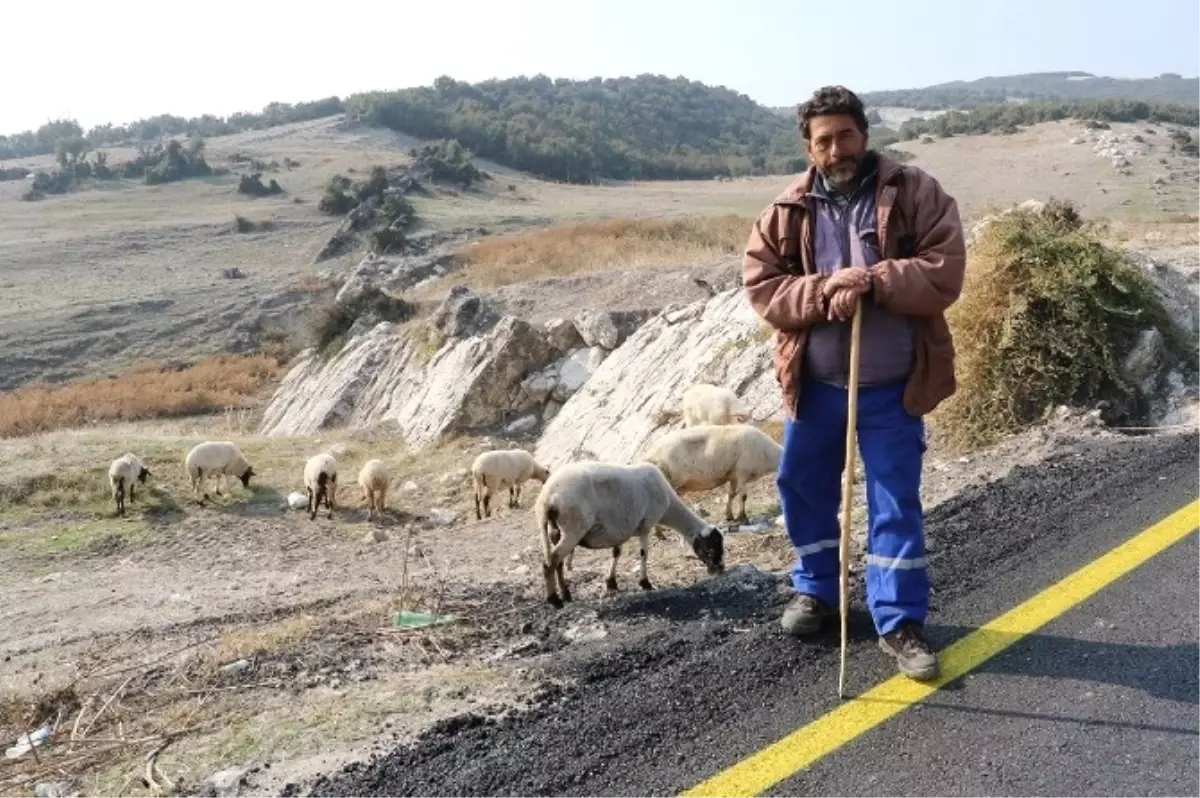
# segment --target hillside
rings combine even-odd
[[[1171,73],[1165,73],[1153,78],[1139,79],[1123,79],[1099,76],[1079,71],[1068,71],[985,77],[971,81],[955,81],[919,88],[870,92],[863,94],[864,103],[875,106],[897,106],[928,110],[982,106],[1014,101],[1030,101],[1075,102],[1088,100],[1111,99],[1150,103],[1200,105],[1200,78],[1187,78]]]
[[[574,182],[592,182],[598,179],[678,179],[790,172],[801,168],[793,124],[744,95],[680,78],[645,76],[576,81],[540,76],[466,84],[442,76],[432,86],[354,95],[346,100],[348,117],[422,138],[456,138],[476,154],[543,177]]]

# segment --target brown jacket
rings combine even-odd
[[[960,295],[966,264],[965,240],[956,201],[929,174],[881,155],[878,159],[877,202],[879,248],[882,260],[872,268],[874,301],[882,308],[910,317],[914,330],[915,363],[904,393],[904,407],[913,416],[924,416],[955,391],[954,345],[943,313]],[[796,416],[808,328],[826,319],[826,305],[820,289],[825,278],[814,268],[812,232],[806,197],[816,171],[812,166],[759,215],[751,231],[743,260],[743,283],[753,309],[775,329],[774,363],[788,416]]]

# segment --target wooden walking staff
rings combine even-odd
[[[849,585],[849,549],[852,497],[855,470],[856,434],[862,309],[861,296],[856,299],[852,323],[848,391],[848,412],[846,432],[846,462],[843,477],[841,528],[839,544],[839,590],[841,635],[840,644],[840,660],[838,690],[840,698],[845,698],[844,681],[847,649]]]

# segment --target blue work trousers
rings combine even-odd
[[[902,405],[904,382],[858,388],[857,439],[865,474],[868,520],[866,575],[867,601],[878,634],[887,635],[905,619],[925,623],[929,591],[920,490],[921,466],[925,447],[923,419],[910,415]],[[838,556],[842,478],[846,457],[847,389],[807,378],[802,386],[797,416],[786,425],[782,461],[777,480],[787,531],[798,557],[791,575],[796,592],[814,595],[833,607],[838,607]]]

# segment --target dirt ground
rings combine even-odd
[[[196,792],[217,772],[268,794],[470,709],[513,707],[535,699],[552,678],[538,660],[609,632],[595,624],[609,554],[581,551],[570,576],[578,601],[560,614],[545,607],[531,513],[536,482],[527,487],[522,507],[476,522],[466,470],[477,451],[517,442],[464,438],[412,457],[397,440],[364,434],[282,439],[257,438],[254,414],[71,429],[0,442],[0,737],[4,747],[45,722],[55,727],[52,740],[16,760],[0,760],[0,794],[31,794],[40,782],[94,794]],[[333,119],[209,140],[209,162],[222,166],[235,153],[302,164],[273,174],[289,193],[255,201],[235,194],[236,174],[156,187],[122,185],[27,204],[16,199],[20,183],[0,183],[0,385],[118,368],[129,360],[254,347],[261,328],[293,319],[308,299],[294,281],[316,270],[311,260],[339,221],[315,211],[321,188],[332,174],[405,161],[410,140],[386,132],[345,130]],[[1091,216],[1113,216],[1118,239],[1189,261],[1182,278],[1195,286],[1195,219],[1162,223],[1149,175],[1157,161],[1134,162],[1132,175],[1119,175],[1087,145],[1069,145],[1079,126],[1064,123],[1019,134],[911,143],[917,159],[959,197],[967,215],[1031,197],[1070,196]],[[483,192],[416,200],[423,223],[437,230],[492,229],[619,216],[755,214],[788,178],[578,187],[553,184],[483,163],[496,179]],[[649,287],[635,271],[497,289],[497,302],[526,316],[567,315],[605,290],[619,304],[653,294],[663,302],[704,296],[692,276],[719,282],[730,263],[662,270]],[[1113,435],[1071,416],[967,459],[943,456],[933,434],[924,492],[929,509],[971,485],[1040,459],[1078,436]],[[213,438],[238,441],[259,474],[250,486],[199,506],[191,497],[181,463],[191,444]],[[760,482],[750,495],[751,528],[730,534],[726,564],[784,573],[792,560],[772,485]],[[336,450],[344,472],[334,519],[286,510],[287,493],[300,489],[304,458],[328,446]],[[153,474],[124,518],[114,518],[104,473],[109,461],[128,450],[145,457]],[[703,580],[704,571],[676,537],[651,543],[650,577],[660,590]],[[387,518],[370,524],[353,479],[363,461],[385,457],[394,471]],[[401,610],[451,613],[455,621],[423,629],[397,628],[391,613]],[[1171,183],[1169,200],[1193,213],[1197,196],[1195,179]],[[238,235],[231,231],[234,214],[276,223],[272,231]],[[691,497],[719,524],[723,496]],[[624,592],[636,590],[635,556],[618,575]],[[249,274],[245,280],[222,280],[220,270],[234,265]],[[1175,174],[1195,167],[1170,162]],[[861,498],[854,522],[863,529]]]
[[[538,483],[529,483],[519,510],[500,509],[493,518],[476,522],[466,468],[481,448],[513,442],[462,438],[414,459],[392,440],[357,437],[265,439],[246,434],[252,420],[212,418],[50,433],[0,444],[0,655],[4,660],[0,741],[58,720],[52,743],[0,770],[0,793],[30,791],[38,781],[70,784],[88,793],[150,794],[142,780],[146,754],[171,739],[156,761],[178,791],[202,790],[206,777],[229,768],[243,769],[255,792],[269,793],[413,735],[432,723],[470,709],[513,707],[533,699],[551,678],[525,655],[557,651],[600,634],[589,619],[603,602],[608,553],[581,551],[570,576],[577,600],[567,613],[555,613],[543,603],[538,545],[530,512]],[[1036,462],[1072,437],[1107,434],[1074,417],[965,460],[932,454],[926,469],[925,498],[930,509],[970,485],[1000,477],[1015,465]],[[728,536],[727,565],[785,574],[792,560],[772,486],[765,481],[754,487],[749,504],[752,524]],[[193,442],[217,436],[237,441],[261,476],[202,506],[192,499],[181,463]],[[299,488],[304,457],[329,446],[339,453],[343,475],[334,519],[283,509],[287,493]],[[127,448],[144,455],[153,474],[125,518],[114,518],[103,465]],[[650,574],[657,589],[692,585],[706,576],[677,535],[651,544]],[[353,479],[359,465],[374,455],[390,461],[394,474],[387,518],[371,525]],[[400,609],[457,614],[456,622],[423,630],[397,630],[390,614]],[[723,496],[689,497],[722,528]],[[636,591],[636,556],[620,569],[622,592]],[[864,519],[861,495],[856,503],[855,527],[861,537]]]

